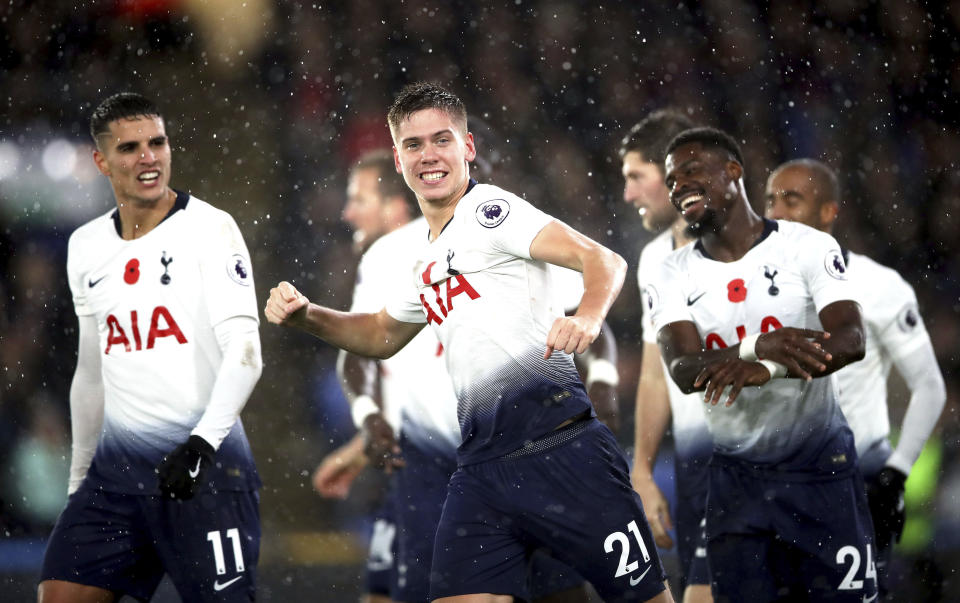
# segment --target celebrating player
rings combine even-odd
[[[713,128],[695,128],[679,134],[667,147],[665,180],[673,205],[681,212],[697,242],[670,253],[646,293],[662,354],[672,377],[684,392],[703,391],[707,421],[714,440],[706,515],[707,548],[714,599],[733,601],[812,600],[861,601],[877,594],[872,528],[852,436],[836,400],[831,373],[864,356],[864,331],[840,248],[831,236],[799,224],[765,220],[752,211],[744,190],[742,153],[734,139]]]
[[[91,117],[95,164],[112,185],[117,207],[77,229],[69,239],[67,270],[79,324],[78,360],[70,395],[74,439],[68,502],[50,537],[42,568],[39,596],[40,603],[112,601],[125,594],[148,601],[166,571],[185,601],[252,601],[260,537],[258,498],[259,479],[239,415],[262,371],[252,270],[246,246],[231,216],[188,194],[170,188],[171,150],[163,117],[151,101],[137,94],[121,93],[103,100]]]
[[[946,401],[945,383],[937,364],[932,344],[920,316],[913,288],[894,270],[881,265],[861,254],[842,250],[856,299],[861,306],[866,330],[865,358],[836,372],[840,406],[854,434],[860,467],[865,479],[878,550],[876,562],[882,595],[885,591],[886,568],[894,540],[899,539],[905,519],[903,497],[906,478],[937,422]],[[839,211],[841,195],[836,174],[826,165],[813,159],[797,159],[783,164],[771,173],[766,183],[766,214],[768,218],[796,221],[830,234]],[[892,449],[889,440],[890,425],[887,404],[887,381],[893,364],[912,392],[896,449]]]
[[[676,449],[675,480],[678,499],[676,509],[677,545],[685,602],[711,601],[709,577],[701,525],[705,510],[707,486],[707,465],[712,449],[712,443],[703,414],[702,404],[697,394],[684,394],[665,373],[649,311],[643,317],[643,339],[642,362],[635,407],[635,450],[631,475],[633,486],[640,495],[657,544],[668,549],[674,544],[667,531],[673,524],[667,501],[653,479],[653,465],[668,422],[672,418],[672,431]],[[672,138],[693,125],[686,116],[674,110],[657,110],[634,125],[623,140],[620,150],[624,180],[624,200],[636,206],[648,231],[659,233],[641,252],[637,275],[642,300],[646,298],[645,283],[655,276],[659,266],[672,250],[682,247],[691,241],[685,232],[686,224],[670,203],[668,190],[664,184],[663,160],[665,148]]]
[[[312,304],[287,281],[273,289],[264,313],[271,322],[296,326],[345,349],[368,356],[388,357],[403,347],[428,322],[441,340],[456,394],[462,439],[435,540],[430,597],[443,601],[510,601],[512,596],[527,597],[523,576],[529,549],[547,545],[557,557],[577,568],[607,600],[671,600],[638,496],[630,488],[627,464],[610,431],[597,421],[569,354],[587,350],[622,284],[625,268],[623,259],[503,189],[470,180],[468,169],[476,153],[461,100],[434,84],[416,84],[403,89],[387,115],[394,142],[395,165],[417,197],[430,231],[414,248],[406,286],[396,290],[386,308],[377,313],[342,313]],[[585,291],[576,314],[566,318],[554,300],[547,262],[584,272]]]

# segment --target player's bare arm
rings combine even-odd
[[[657,545],[666,548],[671,548],[674,544],[667,531],[673,529],[668,502],[653,478],[653,467],[659,447],[671,416],[670,402],[659,350],[656,344],[644,343],[640,378],[638,385],[635,409],[635,451],[631,476],[633,487],[641,497],[650,527]]]
[[[377,361],[341,350],[337,364],[337,372],[341,382],[341,387],[346,394],[351,406],[351,414],[358,429],[364,461],[370,460],[376,468],[384,470],[388,473],[404,465],[400,453],[400,448],[392,428],[382,413],[382,402],[378,397],[379,384],[378,380],[379,372]]]
[[[584,293],[576,313],[572,316],[558,318],[553,325],[547,339],[544,359],[549,358],[554,350],[562,350],[567,353],[583,353],[598,336],[604,319],[621,288],[626,274],[627,264],[622,257],[561,222],[554,220],[540,231],[530,245],[530,254],[533,259],[577,270],[583,274]]]
[[[348,496],[352,482],[367,464],[367,458],[363,452],[363,437],[358,433],[355,437],[342,446],[327,455],[313,473],[312,484],[315,491],[321,496],[325,498],[344,499]]]
[[[672,378],[685,393],[704,390],[706,403],[717,404],[724,388],[731,386],[726,405],[732,404],[744,386],[764,385],[772,376],[770,370],[759,362],[741,360],[739,346],[716,350],[704,350],[698,330],[692,321],[678,321],[664,326],[658,333],[658,343]],[[761,358],[782,364],[787,368],[788,375],[806,379],[823,374],[832,358],[824,343],[832,337],[829,332],[786,327],[762,335],[765,344],[757,353]]]
[[[423,328],[423,324],[407,323],[394,319],[384,309],[377,313],[361,313],[341,312],[312,303],[289,282],[283,281],[271,289],[264,313],[269,322],[280,325],[295,327],[349,352],[372,358],[388,358],[408,343]]]

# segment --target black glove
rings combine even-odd
[[[885,467],[873,478],[867,482],[866,486],[869,505],[874,525],[877,540],[876,545],[878,551],[884,550],[894,542],[899,540],[903,530],[905,519],[904,488],[907,477],[900,471],[891,467]]]
[[[215,452],[214,448],[200,436],[191,435],[187,441],[165,456],[157,468],[160,489],[163,496],[177,499],[188,500],[194,496],[196,486],[201,482],[202,476],[208,465],[212,464]]]

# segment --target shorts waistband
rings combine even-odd
[[[537,439],[526,443],[522,447],[500,457],[502,459],[513,459],[541,453],[566,443],[575,438],[590,426],[592,419],[588,411],[579,417],[574,418],[573,422],[552,431]]]

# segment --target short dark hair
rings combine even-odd
[[[459,97],[434,82],[417,82],[406,86],[401,90],[388,111],[387,119],[392,135],[403,121],[418,111],[429,109],[438,109],[447,113],[462,127],[463,131],[467,132],[467,112],[464,104]]]
[[[839,181],[835,171],[823,162],[810,158],[798,158],[784,163],[775,168],[770,177],[785,169],[797,167],[806,169],[810,171],[820,193],[816,202],[820,204],[826,201],[833,201],[839,204],[841,191]]]
[[[101,102],[93,112],[90,119],[90,134],[96,144],[99,136],[109,131],[109,123],[122,118],[151,117],[163,117],[154,102],[139,94],[130,92],[123,92],[112,95]]]
[[[737,142],[728,134],[718,129],[710,127],[698,127],[683,131],[671,140],[664,152],[664,158],[680,146],[691,143],[698,143],[704,146],[719,148],[724,150],[731,154],[741,166],[744,166],[743,155]]]
[[[694,123],[685,115],[677,110],[668,108],[656,110],[634,125],[622,139],[619,154],[622,159],[627,153],[634,152],[640,153],[644,161],[656,164],[662,170],[665,157],[665,150],[669,142],[680,133],[694,127]]]
[[[387,149],[378,149],[364,154],[353,165],[352,173],[363,169],[371,169],[376,170],[378,181],[378,189],[380,196],[384,199],[395,197],[401,197],[405,202],[412,218],[416,216],[419,209],[416,199],[400,174],[396,171],[393,153]]]

